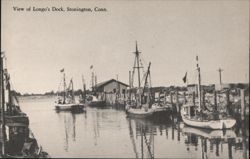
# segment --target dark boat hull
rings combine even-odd
[[[105,107],[106,106],[106,102],[104,101],[92,101],[88,103],[88,106],[95,107]]]
[[[28,116],[24,115],[26,116],[17,115],[15,116],[5,116],[6,124],[7,125],[13,125],[15,123],[20,124],[29,125],[29,120]]]
[[[56,110],[59,111],[71,111],[82,110],[86,107],[82,104],[57,104],[55,107]]]

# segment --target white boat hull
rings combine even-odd
[[[187,115],[183,115],[185,114],[182,112],[181,113],[183,122],[188,125],[190,126],[202,128],[215,129],[227,129],[231,128],[236,124],[236,120],[232,118],[221,119],[217,120],[203,120],[189,119]]]
[[[153,115],[154,111],[155,110],[151,109],[146,110],[142,108],[142,109],[129,108],[127,111],[127,115],[132,117],[141,118],[145,118],[150,116]]]
[[[77,103],[71,103],[69,104],[56,104],[55,108],[57,109],[55,110],[66,110],[64,111],[69,110],[79,110],[84,109],[84,105],[80,103],[75,104]]]
[[[194,134],[210,139],[218,139],[218,138],[222,139],[226,139],[235,138],[237,137],[234,131],[230,129],[228,130],[208,130],[196,128],[191,127],[187,126],[182,126],[182,129],[181,127],[182,132],[186,133],[190,133]]]

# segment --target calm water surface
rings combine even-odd
[[[54,110],[54,98],[26,98],[20,100],[20,105],[23,111],[28,114],[30,121],[30,126],[39,144],[41,144],[44,150],[48,152],[51,157],[98,157],[103,158],[107,157],[122,158],[209,158],[236,158],[234,159],[248,158],[249,151],[248,138],[245,134],[249,134],[249,131],[236,128],[232,130],[222,131],[206,131],[185,126],[177,117],[171,116],[167,116],[160,120],[139,120],[127,118],[124,111],[110,108],[103,109],[91,108],[87,107],[86,111],[81,113],[61,112],[59,113]]]

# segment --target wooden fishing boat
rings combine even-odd
[[[221,116],[220,118],[214,119],[209,118],[206,114],[202,114],[193,116],[190,116],[188,112],[193,108],[191,107],[196,107],[198,106],[188,105],[184,105],[181,110],[181,115],[184,123],[190,126],[198,127],[202,128],[217,129],[227,129],[231,128],[236,124],[236,120],[233,118],[226,116]]]
[[[27,115],[26,114],[22,115],[18,115],[20,114],[16,115],[5,115],[6,125],[8,125],[14,123],[19,123],[27,125],[29,125],[29,119]]]
[[[217,118],[209,117],[209,114],[205,112],[204,107],[203,105],[202,107],[201,96],[201,87],[200,68],[198,62],[198,55],[196,58],[197,63],[198,79],[198,107],[196,104],[192,104],[188,103],[189,104],[184,104],[181,109],[181,113],[182,119],[184,123],[190,126],[202,128],[215,129],[227,129],[231,128],[235,125],[236,121],[235,119],[230,117],[227,115],[220,114]]]
[[[136,51],[134,52],[135,54],[135,60],[133,70],[133,76],[136,68],[138,72],[138,88],[136,88],[136,100],[133,105],[130,98],[129,100],[125,107],[127,115],[130,117],[144,118],[149,117],[153,115],[155,111],[155,109],[152,109],[151,96],[150,89],[150,85],[148,81],[148,78],[150,78],[150,68],[151,64],[150,62],[146,73],[144,86],[145,87],[141,88],[140,79],[140,68],[142,68],[142,67],[139,62],[140,60],[139,54],[140,54],[137,47],[137,42],[136,45]],[[145,95],[146,93],[147,90],[147,95]],[[151,81],[150,79],[149,81]]]
[[[169,110],[169,107],[165,106],[166,105],[161,105],[157,103],[154,103],[152,106],[152,110],[153,108],[155,112],[164,112]]]
[[[98,99],[96,96],[92,95],[88,95],[87,100],[87,102],[86,102],[88,106],[95,107],[102,107],[106,106],[106,101],[104,100]]]
[[[63,93],[62,97],[58,95],[57,98],[56,104],[55,105],[55,109],[58,111],[69,111],[80,110],[84,109],[84,104],[78,102],[78,104],[75,100],[73,85],[73,81],[71,78],[69,85],[67,89],[66,88],[66,83],[64,69],[62,69],[61,72],[63,72],[63,85],[64,89],[62,93],[61,91],[62,95]]]
[[[27,115],[21,111],[18,100],[14,92],[11,88],[10,76],[8,73],[7,68],[3,69],[3,62],[2,51],[0,54],[0,95],[0,109],[1,113],[0,118],[1,116],[0,125],[0,133],[1,157],[6,158],[6,157],[15,158],[31,158],[35,157],[38,158],[46,156],[41,156],[42,150],[40,149],[38,154],[33,150],[38,149],[38,145],[36,140],[33,135],[31,137],[30,134],[29,123],[29,119]],[[26,144],[29,147],[25,147]]]
[[[196,135],[201,136],[205,138],[212,139],[217,139],[217,138],[221,139],[225,139],[236,138],[237,137],[234,131],[230,129],[228,130],[216,130],[206,129],[196,128],[184,125],[185,124],[180,124],[181,131],[184,133],[191,133]]]
[[[142,108],[144,107],[140,108],[127,108],[126,113],[127,111],[128,116],[133,117],[140,118],[144,118],[152,116],[155,111],[152,109],[147,109],[146,107]]]
[[[67,103],[69,104],[66,103],[64,104],[56,104],[55,109],[56,107],[56,110],[66,111],[71,110],[80,110],[84,108],[84,105],[80,103]]]

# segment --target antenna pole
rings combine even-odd
[[[224,71],[220,68],[218,69],[219,75],[220,85],[222,85],[222,83],[221,72]]]

